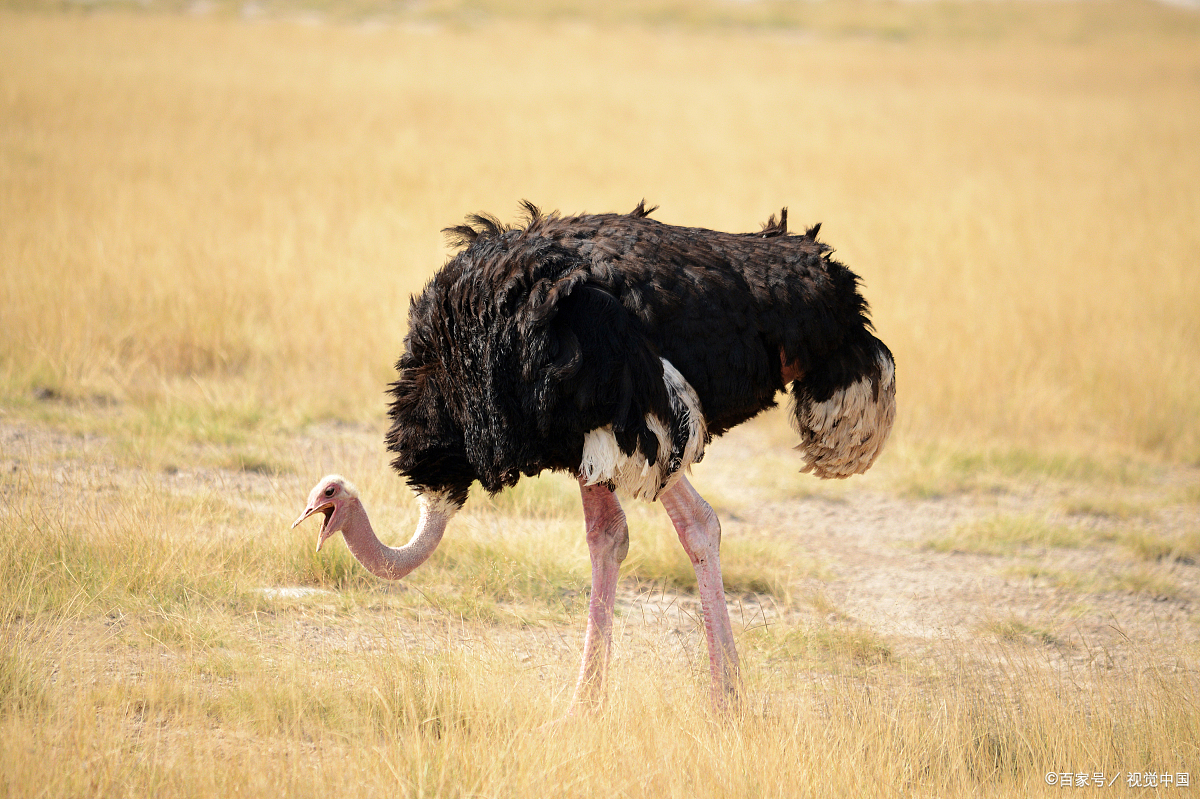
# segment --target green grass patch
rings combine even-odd
[[[1093,541],[1093,536],[1086,531],[1055,523],[1051,523],[1040,517],[1029,515],[998,515],[986,519],[959,524],[946,536],[928,539],[925,543],[925,547],[934,551],[994,555],[1011,554],[1023,548],[1070,548],[1084,546]]]
[[[1175,535],[1162,535],[1149,530],[1136,530],[1126,532],[1120,535],[1118,540],[1137,558],[1148,561],[1161,561],[1166,560],[1189,564],[1195,564],[1200,558],[1200,528]]]
[[[231,396],[216,396],[196,384],[180,393],[125,403],[89,403],[49,394],[50,399],[41,399],[18,405],[24,416],[67,432],[97,434],[111,439],[117,452],[138,456],[147,443],[206,444],[225,446],[240,446],[261,432],[279,429],[283,419],[279,413],[268,409],[256,398],[236,395],[229,387],[214,386],[214,390]]]
[[[1034,563],[1023,563],[1006,568],[1003,573],[1008,576],[1021,579],[1029,579],[1042,584],[1082,593],[1124,592],[1143,595],[1162,600],[1181,598],[1185,593],[1178,583],[1154,569],[1142,566],[1114,571],[1093,571],[1084,573],[1067,570],[1050,568]]]
[[[287,540],[279,542],[285,553],[284,568],[269,585],[294,585],[315,587],[330,590],[368,590],[380,581],[358,563],[344,543],[337,537],[329,539],[318,553],[316,549],[314,532],[310,529],[300,528],[287,534]]]
[[[893,648],[882,638],[871,631],[860,626],[834,625],[821,623],[811,626],[795,626],[781,623],[749,629],[743,638],[765,661],[794,660],[826,663],[839,661],[859,665],[875,665],[892,661]]]
[[[43,474],[0,475],[0,489],[12,496],[0,509],[0,533],[10,544],[10,556],[0,562],[0,594],[9,612],[22,617],[44,613],[77,614],[107,613],[113,606],[136,612],[172,614],[215,605],[251,609],[264,603],[249,590],[279,584],[330,587],[365,586],[368,582],[351,569],[349,554],[316,558],[307,530],[290,531],[269,509],[253,509],[240,493],[202,489],[190,494],[174,494],[149,479],[135,486],[88,488],[58,486]]]
[[[276,477],[291,473],[290,465],[273,456],[259,452],[249,451],[233,452],[221,460],[218,466],[232,471]]]
[[[428,561],[399,583],[379,580],[357,562],[339,535],[329,539],[319,553],[315,551],[315,530],[301,528],[281,535],[278,545],[287,566],[273,577],[272,585],[310,586],[333,591],[363,593],[351,601],[358,604],[371,602],[371,594],[405,598],[400,604],[427,602],[451,616],[491,622],[521,617],[530,612],[541,618],[560,618],[586,603],[591,570],[581,534],[571,523],[484,512],[459,514]],[[399,514],[387,513],[384,526],[402,531],[387,540],[390,545],[400,545],[415,522],[415,513]]]
[[[580,532],[584,527],[579,483],[567,475],[547,472],[535,477],[524,477],[516,485],[493,496],[489,495],[476,484],[465,509],[476,511],[534,518],[576,519]]]
[[[532,603],[545,610],[573,611],[586,602],[591,570],[586,561],[569,558],[563,549],[537,547],[531,539],[514,536],[492,540],[470,539],[443,543],[423,568],[424,573],[413,575],[414,583],[431,587],[448,586],[451,590],[436,601],[443,609],[476,618],[495,613],[491,607],[500,604],[522,605]]]
[[[975,452],[959,452],[950,457],[949,469],[967,475],[982,475],[991,474],[1024,480],[1040,478],[1088,483],[1093,482],[1131,484],[1144,477],[1144,470],[1123,458],[1104,460],[1076,452],[1060,452],[1016,448],[984,450]]]
[[[1131,593],[1144,595],[1161,600],[1177,599],[1183,595],[1181,587],[1174,581],[1153,570],[1142,567],[1121,572],[1113,576],[1110,583],[1113,589]]]
[[[1004,568],[1003,575],[1019,579],[1027,579],[1047,585],[1079,592],[1091,592],[1104,590],[1107,583],[1096,574],[1051,568],[1039,563],[1021,563]]]
[[[995,619],[984,622],[981,627],[983,631],[1005,641],[1012,642],[1031,642],[1050,645],[1057,645],[1062,642],[1057,635],[1048,629],[1034,626],[1016,617],[1010,617],[1005,619]]]
[[[198,542],[183,542],[159,533],[131,517],[113,519],[111,526],[85,534],[66,518],[50,515],[23,519],[5,525],[5,533],[14,544],[14,555],[0,567],[0,584],[10,596],[21,596],[21,614],[87,609],[100,610],[135,599],[153,605],[186,603],[196,597],[223,593],[228,579],[221,569],[224,558],[215,546]]]
[[[1068,515],[1093,516],[1110,520],[1126,522],[1136,520],[1148,520],[1154,518],[1156,512],[1153,507],[1145,503],[1133,502],[1118,498],[1108,497],[1104,498],[1090,497],[1092,498],[1075,499],[1062,503],[1062,511]]]
[[[984,447],[968,449],[949,443],[920,446],[896,446],[888,457],[888,481],[901,496],[916,499],[933,499],[949,495],[969,493],[1000,493],[1033,481],[1048,481],[1078,485],[1127,486],[1145,483],[1155,471],[1149,464],[1124,456],[1098,457],[1086,453],[1018,448]]]

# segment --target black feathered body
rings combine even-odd
[[[404,353],[397,364],[399,378],[391,386],[389,445],[396,467],[418,491],[441,493],[461,504],[473,479],[492,492],[549,468],[580,473],[595,431],[609,431],[621,453],[659,470],[659,490],[680,469],[699,459],[706,441],[773,405],[783,386],[783,358],[803,376],[792,384],[796,420],[809,469],[824,477],[864,471],[881,448],[895,412],[892,354],[873,334],[856,275],[835,260],[814,234],[788,235],[785,216],[751,235],[667,225],[649,218],[640,203],[633,213],[571,216],[542,215],[531,205],[526,225],[509,228],[486,216],[471,217],[473,224],[448,231],[463,247],[412,301]]]

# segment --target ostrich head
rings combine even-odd
[[[317,512],[324,513],[324,520],[319,533],[317,549],[333,534],[340,532],[354,557],[373,574],[384,579],[401,579],[426,560],[438,546],[449,520],[461,506],[440,494],[421,493],[417,496],[421,511],[416,531],[407,545],[396,548],[385,546],[376,536],[355,487],[339,475],[330,475],[320,480],[310,493],[305,509],[292,526],[296,526]]]
[[[358,490],[347,480],[339,475],[331,474],[321,479],[309,494],[306,508],[293,524],[293,528],[315,513],[321,512],[325,515],[319,534],[316,551],[320,550],[326,539],[343,529],[349,520],[348,505],[359,502]]]

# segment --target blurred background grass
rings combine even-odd
[[[1186,9],[1141,2],[1033,3],[754,2],[554,3],[363,2],[3,3],[0,21],[0,401],[9,412],[40,414],[38,398],[60,398],[168,419],[182,431],[299,426],[318,419],[381,420],[384,388],[400,350],[409,298],[447,257],[439,230],[480,209],[511,218],[521,197],[562,212],[628,210],[645,196],[663,222],[750,231],[785,204],[796,228],[821,220],[823,236],[863,278],[880,334],[898,356],[901,409],[894,446],[1014,447],[1137,456],[1191,463],[1200,460],[1200,170],[1199,15]]]

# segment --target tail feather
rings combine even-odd
[[[823,398],[816,397],[806,384],[809,376],[793,383],[794,423],[801,437],[801,444],[795,448],[803,452],[806,466],[800,471],[810,472],[821,478],[844,478],[867,471],[879,455],[890,433],[895,417],[895,365],[890,351],[872,335],[870,351],[855,354],[871,356],[865,362],[856,357],[861,366],[853,371],[857,378],[836,387]]]

